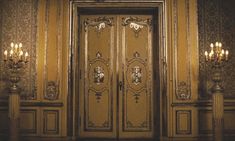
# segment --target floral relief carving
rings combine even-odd
[[[179,83],[177,89],[177,93],[176,91],[177,94],[176,95],[178,100],[187,100],[191,98],[191,94],[189,93],[188,86],[186,83],[187,82],[182,81],[180,82]]]
[[[51,81],[49,81],[47,85],[46,94],[45,95],[45,99],[50,100],[57,100],[58,98],[58,87],[56,83],[57,82]]]

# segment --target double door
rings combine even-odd
[[[154,82],[153,77],[153,40],[152,42],[153,30],[152,24],[153,22],[152,15],[80,15],[79,20],[79,65],[79,130],[79,137],[122,138],[149,138],[153,137],[154,129],[154,90],[153,86]]]

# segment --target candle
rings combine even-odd
[[[209,60],[213,59],[212,58],[212,53],[210,51],[209,56]]]
[[[21,50],[19,53],[19,59],[22,60],[23,51]]]
[[[212,42],[210,45],[211,49],[212,52],[214,46]]]
[[[10,53],[10,58],[13,54],[13,50],[11,48]]]
[[[225,55],[225,59],[227,62],[228,58],[228,54],[229,54],[228,50],[226,50]]]
[[[222,47],[222,43],[220,41],[218,44],[219,47]]]
[[[214,51],[212,49],[210,53],[213,55],[214,53]]]
[[[25,60],[27,63],[28,56],[28,52],[26,52],[25,55]]]
[[[11,47],[13,48],[14,47],[14,43],[12,41],[11,43]]]
[[[219,49],[218,47],[218,51],[220,52],[222,47],[222,43],[220,41],[218,44]]]
[[[21,51],[22,45],[22,43],[19,43],[19,51]]]
[[[219,46],[219,42],[216,42],[215,45],[217,48]]]
[[[224,53],[224,49],[223,48],[221,52],[222,54],[223,56],[225,52]]]
[[[210,46],[212,49],[214,47],[213,43],[211,43]]]
[[[206,61],[208,61],[208,52],[206,50],[205,53]]]
[[[22,43],[19,43],[19,48],[21,48],[22,47]]]
[[[15,50],[19,49],[18,48],[18,44],[15,44]]]
[[[4,52],[4,60],[7,60],[7,55],[8,53],[6,49]]]

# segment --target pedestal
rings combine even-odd
[[[9,96],[9,116],[8,114],[9,120],[9,141],[18,141],[19,139],[19,121],[20,105],[20,97],[18,93],[11,93]]]
[[[213,104],[212,102],[213,109],[212,107],[213,113],[213,128],[214,132],[213,135],[214,133],[213,141],[223,141],[223,136],[224,120],[223,116],[224,112],[224,98],[222,93],[214,93],[212,97]]]
[[[223,137],[224,121],[224,103],[223,88],[221,84],[222,77],[221,74],[221,65],[219,64],[215,64],[213,68],[214,70],[213,78],[214,84],[212,88],[212,102],[213,118],[212,123],[213,121],[213,128],[214,140],[212,141],[223,141]]]

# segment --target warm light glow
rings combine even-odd
[[[25,57],[28,57],[28,52],[26,52],[25,55]]]
[[[19,56],[22,56],[23,55],[23,51],[20,51]]]
[[[209,61],[219,63],[225,61],[229,60],[228,59],[228,54],[229,54],[228,50],[224,51],[226,50],[222,49],[222,44],[223,43],[219,42],[214,43],[216,44],[210,43],[210,52],[206,51],[205,52],[205,57],[206,61]]]
[[[227,49],[225,54],[228,55],[229,53],[229,51]]]
[[[13,55],[13,50],[10,50],[10,56]]]
[[[219,42],[218,46],[221,47],[222,47],[222,43]]]
[[[212,49],[214,47],[213,43],[211,43],[210,46]]]
[[[14,47],[14,43],[12,41],[11,45],[12,49]]]
[[[23,43],[15,44],[13,42],[10,44],[11,48],[8,55],[8,51],[6,49],[4,52],[4,61],[9,63],[13,63],[17,64],[15,63],[26,62],[24,63],[28,62],[28,56],[29,56],[28,52],[26,52],[24,53],[22,49],[23,45],[21,44]],[[24,54],[24,58],[23,56]]]
[[[6,56],[7,56],[8,53],[6,49],[4,52],[5,57]]]
[[[18,44],[15,44],[15,49],[18,49]]]
[[[22,47],[22,43],[19,43],[19,48],[21,48]]]

